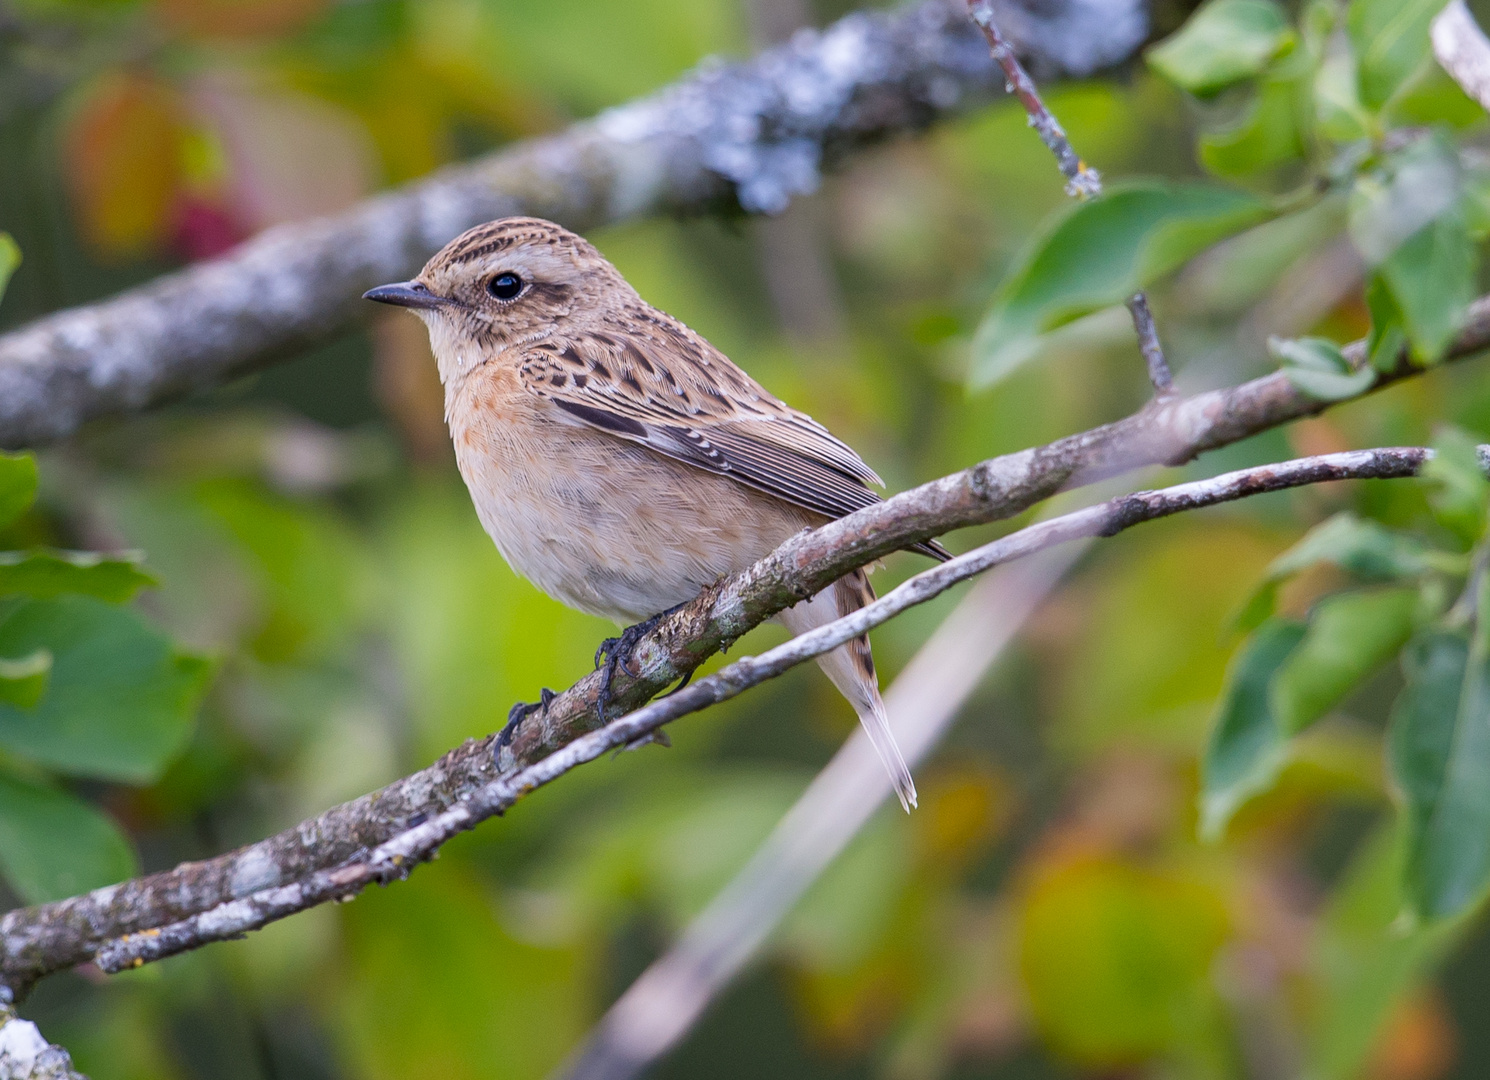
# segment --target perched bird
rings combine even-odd
[[[587,240],[546,220],[513,216],[473,228],[449,243],[412,280],[371,289],[366,298],[410,308],[426,322],[445,393],[445,412],[460,469],[481,522],[513,569],[560,602],[627,626],[684,603],[718,579],[745,569],[796,533],[880,501],[867,485],[882,483],[856,453],[808,416],[780,402],[697,333],[645,301]],[[914,783],[889,729],[868,640],[863,636],[819,658],[820,666],[857,712],[907,811],[916,802]],[[865,572],[859,569],[776,617],[794,634],[825,624],[874,600]],[[608,641],[610,666],[625,661],[635,634]],[[948,554],[931,541],[915,549],[942,559]],[[514,708],[507,733],[532,707]]]

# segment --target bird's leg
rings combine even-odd
[[[540,690],[540,703],[516,703],[509,712],[507,723],[498,735],[496,744],[499,748],[510,743],[518,726],[527,716],[536,711],[546,713],[550,702],[558,695],[553,691],[545,687]]]
[[[608,638],[600,644],[595,655],[595,666],[603,671],[601,686],[597,695],[597,712],[602,723],[607,723],[611,684],[618,666],[628,665],[632,651],[637,643],[666,617],[681,609],[690,601],[685,601],[626,628],[618,637]]]

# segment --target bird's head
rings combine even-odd
[[[411,309],[426,322],[443,378],[466,371],[510,347],[572,330],[574,322],[635,298],[634,290],[587,240],[551,222],[531,217],[508,217],[477,226],[458,236],[432,257],[414,279],[369,289],[364,298]]]

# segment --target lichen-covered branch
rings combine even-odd
[[[1017,97],[1029,116],[1031,125],[1056,159],[1058,167],[1067,180],[1067,194],[1079,198],[1093,198],[1101,194],[1101,178],[1099,172],[1087,165],[1075,151],[1064,130],[1042,99],[1035,84],[1018,59],[1015,48],[1003,35],[998,26],[999,14],[990,0],[968,0],[968,8],[971,19],[981,30],[987,42],[992,59],[997,63],[1005,76],[1007,89]]]
[[[528,141],[357,205],[342,214],[270,229],[219,259],[199,264],[98,304],[62,311],[0,338],[0,448],[32,446],[65,437],[92,418],[138,410],[253,370],[340,330],[363,313],[358,297],[373,285],[409,277],[450,238],[480,222],[517,212],[546,217],[578,230],[650,213],[706,210],[735,202],[749,212],[775,212],[818,185],[821,170],[854,148],[898,132],[922,129],[940,116],[989,98],[999,84],[998,73],[960,8],[947,0],[923,0],[893,12],[855,12],[822,31],[806,31],[744,63],[707,62],[677,84],[551,137]],[[1082,75],[1127,58],[1147,32],[1143,0],[999,0],[1016,46],[1047,70]]]
[[[88,1080],[84,1075],[74,1069],[69,1053],[63,1048],[48,1042],[34,1023],[19,1018],[9,1004],[0,1004],[0,1080]]]
[[[612,699],[621,709],[634,709],[778,611],[826,586],[844,573],[920,540],[968,525],[1006,519],[1060,491],[1145,465],[1179,462],[1326,408],[1295,388],[1284,375],[1276,373],[1238,386],[1152,402],[1128,418],[1042,446],[983,462],[792,539],[748,571],[712,588],[663,621],[635,647],[635,668],[617,672]],[[309,881],[318,873],[357,864],[381,846],[463,805],[501,776],[513,777],[596,729],[599,676],[592,673],[553,699],[546,713],[529,716],[506,747],[496,748],[494,737],[465,743],[422,771],[243,849],[54,903],[10,912],[0,918],[0,982],[22,994],[38,977],[89,960],[110,939],[180,923],[229,903]],[[1467,324],[1450,353],[1453,359],[1490,347],[1490,297],[1471,306]],[[1380,377],[1378,387],[1420,373],[1404,361],[1397,371]],[[1360,343],[1346,351],[1358,356]]]
[[[1246,469],[1161,490],[1132,493],[1027,527],[912,577],[866,607],[754,657],[746,657],[579,738],[514,774],[496,777],[438,816],[410,827],[366,855],[336,869],[320,871],[290,885],[266,889],[171,925],[126,936],[101,948],[95,957],[102,970],[115,972],[248,932],[310,907],[355,894],[368,885],[402,878],[456,835],[509,808],[522,796],[609,752],[638,742],[674,720],[722,702],[846,643],[988,569],[1079,538],[1112,536],[1142,522],[1263,493],[1328,481],[1399,478],[1416,475],[1433,451],[1411,447],[1342,452]]]

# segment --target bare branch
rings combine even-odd
[[[1018,59],[1014,47],[1003,37],[995,21],[995,12],[990,0],[967,0],[970,18],[981,30],[987,41],[992,57],[1002,70],[1006,79],[1006,89],[1017,97],[1028,113],[1031,124],[1056,158],[1058,166],[1067,180],[1066,193],[1077,198],[1091,198],[1101,194],[1101,178],[1097,170],[1091,168],[1077,155],[1064,130],[1045,104],[1032,80]]]
[[[989,460],[792,539],[747,572],[717,585],[660,623],[634,650],[635,670],[617,672],[612,699],[621,709],[635,708],[779,610],[819,590],[849,571],[917,541],[968,525],[1008,518],[1060,491],[1146,465],[1177,463],[1326,408],[1276,373],[1239,386],[1155,402],[1125,419],[1039,447]],[[590,674],[553,699],[547,712],[530,716],[507,747],[497,748],[493,737],[465,743],[422,771],[243,849],[57,902],[9,912],[0,918],[0,982],[21,994],[42,975],[87,961],[107,940],[180,922],[232,901],[308,880],[317,872],[364,860],[369,852],[471,798],[499,776],[514,774],[597,727],[598,674]],[[1474,303],[1449,358],[1462,358],[1490,345],[1490,297]],[[1421,372],[1404,359],[1398,369],[1379,378],[1377,388]],[[1346,355],[1358,356],[1364,345],[1355,343]]]
[[[1136,492],[1029,526],[912,577],[871,604],[754,657],[748,656],[573,741],[513,775],[496,778],[441,815],[408,829],[365,856],[337,869],[316,872],[305,881],[256,893],[168,926],[131,935],[100,948],[95,960],[104,971],[114,972],[239,935],[320,903],[351,896],[370,884],[401,879],[456,835],[507,809],[525,794],[606,753],[638,742],[676,719],[720,703],[858,637],[902,613],[991,568],[1076,539],[1111,536],[1143,522],[1272,491],[1338,480],[1399,478],[1416,475],[1433,451],[1409,447],[1343,452],[1266,465],[1155,491]]]
[[[577,230],[657,212],[701,211],[733,202],[751,212],[776,212],[819,185],[820,171],[857,147],[898,132],[922,129],[939,117],[990,97],[998,79],[972,27],[947,0],[927,0],[897,11],[853,13],[821,32],[807,31],[743,64],[708,63],[669,88],[548,138],[529,141],[357,205],[342,214],[270,229],[232,252],[98,304],[60,312],[0,338],[0,447],[23,447],[66,437],[91,418],[138,410],[260,368],[343,328],[365,312],[357,297],[369,287],[410,276],[445,242],[468,227],[504,215],[526,213],[551,218]],[[1127,57],[1147,33],[1142,0],[1056,0],[1024,11],[1017,0],[1001,0],[1000,9],[1018,29],[1017,46],[1053,69],[1080,75]]]
[[[1055,157],[1060,170],[1067,179],[1066,194],[1078,199],[1096,198],[1102,194],[1101,175],[1077,155],[1064,130],[1046,105],[1013,49],[998,29],[990,0],[967,0],[971,19],[982,30],[994,59],[1006,75],[1006,88],[1017,97],[1027,112],[1031,125]],[[1173,393],[1173,380],[1144,291],[1140,291],[1126,301],[1156,395],[1166,397]]]
[[[1162,348],[1153,316],[1145,292],[1140,291],[1127,301],[1138,338],[1140,350],[1147,365],[1150,381],[1158,395],[1165,396],[1174,394],[1173,378]]]

